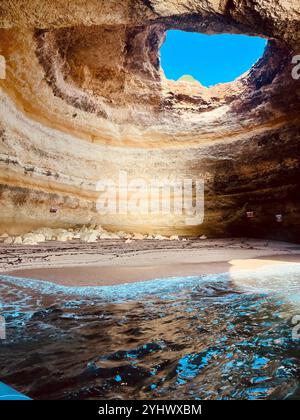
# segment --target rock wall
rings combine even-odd
[[[228,0],[122,0],[25,1],[3,0],[0,4],[0,53],[6,60],[6,78],[0,81],[0,232],[18,234],[40,227],[65,227],[88,224],[100,224],[109,230],[121,230],[145,233],[182,234],[203,234],[211,236],[247,235],[296,240],[300,239],[299,140],[300,81],[292,78],[292,56],[300,53],[299,0],[258,1]],[[206,89],[198,83],[167,81],[160,66],[159,50],[168,29],[181,29],[206,33],[241,33],[266,37],[270,41],[263,58],[248,72],[236,81]],[[205,179],[205,217],[203,223],[188,225],[183,215],[167,214],[156,215],[122,214],[101,215],[96,211],[97,181],[105,179],[117,179],[120,171],[126,171],[130,179]],[[275,214],[283,214],[283,223],[276,223]],[[247,218],[246,211],[254,211],[253,218]]]

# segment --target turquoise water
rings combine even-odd
[[[300,290],[300,274],[297,264],[280,269],[269,268],[256,274],[250,272],[164,279],[110,287],[92,287],[70,288],[37,281],[0,276],[2,306],[1,314],[5,316],[7,327],[7,339],[0,342],[0,379],[32,398],[67,399],[184,399],[300,399],[300,339],[293,336],[292,320],[299,312],[299,301],[296,297]]]

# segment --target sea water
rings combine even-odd
[[[300,399],[300,341],[294,321],[300,313],[300,264],[289,264],[281,267],[271,266],[254,271],[246,270],[215,275],[161,279],[108,287],[64,287],[41,281],[0,276],[1,304],[0,314],[6,319],[6,340],[0,340],[0,380],[34,399],[293,399]]]

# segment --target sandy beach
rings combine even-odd
[[[91,286],[110,285],[177,276],[190,276],[226,272],[234,269],[257,268],[263,265],[288,262],[300,263],[300,246],[296,244],[263,240],[241,239],[197,240],[190,239],[185,242],[180,241],[134,241],[130,244],[126,244],[121,240],[103,240],[93,244],[85,244],[77,242],[67,243],[50,242],[37,246],[8,246],[0,245],[0,274],[50,281],[58,284],[70,286]]]

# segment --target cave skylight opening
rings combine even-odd
[[[267,44],[267,40],[263,38],[243,35],[222,34],[214,35],[208,35],[191,32],[186,32],[178,30],[168,30],[166,40],[161,48],[161,64],[167,79],[174,80],[178,80],[182,79],[188,81],[195,79],[200,82],[203,86],[209,87],[221,83],[231,82],[246,72],[263,56],[265,48]]]

